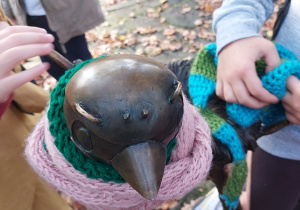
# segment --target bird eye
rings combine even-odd
[[[93,147],[89,133],[87,129],[85,128],[78,128],[80,129],[76,132],[76,136],[81,145],[84,149],[88,151],[93,149]]]
[[[93,145],[91,139],[91,137],[88,130],[82,125],[79,124],[82,124],[77,121],[76,120],[73,124],[72,129],[72,133],[73,141],[78,148],[84,152],[88,152],[92,150],[93,149]]]

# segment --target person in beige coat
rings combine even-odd
[[[45,91],[32,83],[28,82],[49,68],[49,64],[44,63],[25,71],[20,72],[20,68],[14,66],[24,59],[35,56],[49,54],[53,49],[52,43],[54,38],[43,29],[25,26],[9,26],[7,18],[0,7],[0,60],[1,64],[0,75],[0,210],[71,210],[71,208],[61,197],[61,196],[35,174],[23,156],[25,140],[41,117],[40,113],[44,110],[49,98],[49,94]],[[13,74],[12,68],[15,69]]]
[[[78,59],[85,60],[92,58],[91,54],[89,51],[87,42],[85,38],[85,32],[101,24],[105,19],[100,5],[99,0],[90,0],[86,1],[80,0],[2,0],[1,3],[5,13],[10,18],[14,18],[19,25],[25,25],[34,26],[46,29],[48,33],[52,34],[55,38],[54,44],[55,50],[71,61]],[[42,62],[49,62],[51,65],[49,72],[57,81],[64,72],[61,67],[45,56],[41,56]]]

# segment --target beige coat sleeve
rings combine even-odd
[[[14,95],[14,101],[18,106],[21,110],[27,113],[38,113],[42,111],[43,111],[49,100],[49,93],[41,88],[34,84],[29,82],[20,87],[15,90]]]

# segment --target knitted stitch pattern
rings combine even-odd
[[[200,50],[194,62],[190,73],[189,84],[189,91],[194,103],[198,108],[200,112],[205,118],[209,124],[212,134],[230,149],[235,165],[230,178],[223,189],[223,195],[219,195],[223,199],[230,209],[235,209],[239,201],[239,196],[246,178],[247,172],[247,166],[245,160],[243,149],[238,136],[232,126],[223,119],[207,108],[205,108],[210,96],[214,94],[216,83],[216,76],[218,60],[216,54],[216,44],[210,44],[205,48]],[[293,54],[281,46],[276,44],[277,51],[284,62],[274,70],[265,75],[264,74],[266,65],[263,59],[256,63],[257,72],[261,79],[264,87],[270,92],[275,95],[280,99],[286,94],[286,78],[292,74],[299,78],[300,66]],[[247,127],[260,120],[267,125],[273,124],[285,118],[284,111],[280,103],[275,105],[271,105],[258,109],[252,109],[239,104],[226,103],[226,110],[229,117],[242,127]]]
[[[72,69],[68,70],[60,79],[58,83],[51,93],[50,98],[50,106],[47,115],[51,123],[49,128],[52,135],[56,137],[54,143],[58,149],[64,156],[73,166],[76,169],[85,174],[90,178],[95,179],[101,178],[104,182],[113,181],[117,183],[122,183],[126,181],[123,178],[112,166],[101,163],[89,158],[82,153],[73,143],[70,138],[70,133],[68,129],[65,121],[63,107],[65,95],[65,89],[67,84],[73,75],[84,66],[97,59],[99,59],[106,56],[102,56],[97,58],[85,61],[79,64]],[[167,146],[167,162],[170,158],[172,149],[176,146],[176,139],[173,139]]]
[[[160,189],[155,200],[151,201],[145,199],[140,195],[126,183],[119,184],[114,182],[105,182],[100,179],[90,179],[84,174],[74,168],[66,159],[54,144],[55,138],[49,131],[49,122],[45,115],[27,140],[27,145],[25,150],[25,154],[30,164],[39,175],[54,187],[77,200],[83,204],[89,209],[112,209],[116,210],[121,209],[151,209],[160,205],[164,202],[170,199],[179,198],[187,193],[201,181],[205,179],[208,174],[212,160],[211,139],[210,130],[205,120],[199,114],[196,108],[183,96],[184,104],[184,113],[182,121],[182,126],[177,136],[177,143],[171,154],[170,162],[166,165]],[[48,152],[43,148],[43,141],[45,142]]]

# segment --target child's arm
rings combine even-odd
[[[259,108],[270,103],[274,103],[278,102],[276,97],[263,88],[262,84],[257,75],[255,68],[255,62],[263,57],[266,59],[268,67],[267,70],[271,70],[280,63],[279,57],[274,45],[269,41],[263,38],[259,35],[259,31],[262,25],[269,17],[272,14],[274,6],[274,0],[224,0],[222,7],[215,11],[213,26],[217,36],[217,42],[219,57],[217,80],[216,94],[227,101],[234,103],[239,103],[254,108]]]
[[[53,45],[51,44],[54,40],[53,36],[48,34],[44,29],[34,27],[22,26],[9,26],[6,22],[0,21],[0,61],[1,65],[0,72],[0,103],[3,103],[8,100],[13,93],[15,89],[25,83],[30,81],[42,73],[49,68],[49,63],[44,63],[40,64],[28,70],[15,74],[11,74],[12,69],[19,63],[23,60],[36,56],[49,54],[53,49]]]

